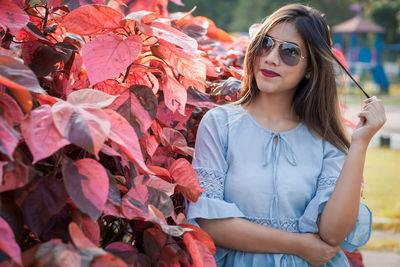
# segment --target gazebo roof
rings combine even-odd
[[[363,18],[360,16],[356,16],[333,27],[332,29],[334,33],[365,33],[369,32],[382,33],[384,32],[384,28],[368,21]]]

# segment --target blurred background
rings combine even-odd
[[[387,123],[374,138],[371,143],[367,156],[364,174],[365,185],[363,193],[363,201],[369,206],[373,213],[373,231],[370,241],[361,249],[366,267],[379,266],[400,266],[400,109],[400,0],[321,0],[299,1],[277,0],[183,0],[184,6],[178,6],[171,3],[168,8],[170,12],[188,11],[196,6],[193,16],[204,16],[213,20],[218,27],[232,34],[243,35],[248,35],[248,28],[255,23],[260,23],[272,12],[283,5],[289,3],[301,3],[310,5],[324,13],[330,26],[334,48],[343,53],[354,77],[370,95],[376,95],[383,100],[387,114]],[[357,114],[361,110],[364,97],[359,89],[346,77],[342,75],[339,88],[342,105],[343,116],[351,122],[357,123]]]

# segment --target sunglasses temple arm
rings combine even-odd
[[[363,89],[360,85],[353,77],[349,72],[343,65],[336,57],[330,49],[329,50],[331,55],[340,66],[346,73],[351,79],[359,88],[364,94],[367,98],[371,98],[370,97]]]

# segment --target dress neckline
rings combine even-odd
[[[291,133],[294,132],[300,128],[303,124],[304,123],[300,122],[293,128],[286,131],[274,131],[267,128],[260,124],[241,104],[238,105],[240,108],[249,119],[258,127],[262,129],[268,133],[272,135],[286,135]]]

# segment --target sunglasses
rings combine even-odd
[[[297,44],[289,42],[279,40],[267,35],[264,39],[263,42],[263,48],[268,54],[275,46],[275,44],[279,44],[279,55],[281,59],[285,64],[289,66],[293,66],[297,65],[300,61],[300,60],[306,58],[302,55],[300,47]]]

